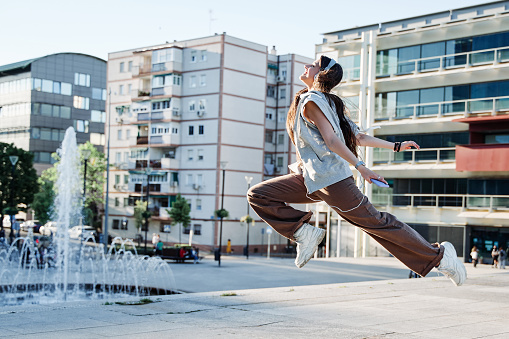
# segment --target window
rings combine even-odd
[[[53,82],[50,80],[44,80],[43,78],[42,83],[42,90],[43,92],[52,93],[53,91]]]
[[[121,154],[122,156],[121,152],[116,152],[116,162],[117,164],[121,163]],[[118,183],[117,181],[116,179],[116,184],[119,184],[120,182],[120,176],[118,176]]]
[[[204,160],[204,150],[202,149],[198,149],[197,152],[197,160],[202,161],[200,160]]]
[[[285,140],[285,134],[279,134],[278,137],[278,144],[280,145],[284,144]]]
[[[283,157],[277,157],[277,167],[282,167],[283,165]]]
[[[125,207],[129,206],[129,198],[123,198],[123,206]]]
[[[201,210],[202,208],[202,200],[200,199],[196,199],[196,210]]]
[[[267,97],[274,98],[275,96],[275,86],[268,85],[267,88]]]
[[[186,185],[192,185],[193,183],[193,175],[191,174],[187,174],[186,179]]]
[[[196,76],[191,76],[190,79],[190,83],[189,87],[191,88],[195,88],[197,85],[196,80],[197,82]]]
[[[127,87],[127,95],[129,95],[132,91],[132,84],[128,84]]]
[[[72,85],[69,83],[61,83],[61,93],[59,94],[70,96],[72,93]]]
[[[197,178],[196,183],[197,185],[202,186],[203,184],[203,175],[201,174],[197,174]]]
[[[84,109],[88,110],[89,108],[89,98],[78,96],[74,96],[73,102],[73,106],[78,109]]]
[[[105,139],[104,134],[96,133],[90,133],[90,142],[95,145],[104,145],[105,143]]]
[[[191,51],[191,62],[193,63],[197,61],[197,51]]]
[[[280,99],[285,99],[286,97],[286,90],[287,89],[283,88],[281,89],[280,90]]]
[[[128,61],[128,72],[131,72],[132,71],[133,61]]]
[[[104,123],[106,119],[106,113],[101,111],[93,110],[91,110],[91,121],[94,122],[99,122]]]
[[[194,151],[192,150],[188,150],[188,161],[192,161],[194,157]]]
[[[194,135],[194,126],[189,126],[189,135]]]
[[[112,229],[119,229],[120,221],[119,219],[113,219]]]
[[[200,99],[198,104],[199,110],[205,110],[206,106],[206,100],[204,99]]]
[[[266,112],[266,119],[269,120],[273,120],[273,113],[271,112]]]
[[[126,186],[129,182],[129,175],[124,175],[124,184],[126,184]]]
[[[126,139],[128,140],[130,137],[130,132],[132,132],[128,129],[127,131],[126,129]]]
[[[204,133],[204,125],[199,125],[198,134],[203,135]]]
[[[116,185],[120,184],[121,176],[117,174],[116,176],[115,174],[115,183]],[[119,159],[118,155],[121,153],[117,152],[117,159]]]
[[[120,95],[124,95],[124,85],[119,85],[119,93]]]
[[[89,74],[79,73],[75,73],[74,82],[75,85],[90,87],[90,76]]]
[[[120,128],[117,132],[117,140],[122,140],[122,131]]]
[[[201,233],[202,225],[200,224],[195,224],[193,225],[194,235],[201,235]],[[201,207],[200,208],[201,210]]]
[[[189,104],[189,110],[193,112],[193,110],[194,112],[196,108],[195,104],[195,101],[190,101]]]
[[[172,127],[172,134],[178,134],[178,128],[174,127]]]
[[[92,99],[99,100],[103,100],[102,95],[102,93],[103,89],[97,88],[92,88]]]
[[[266,131],[265,134],[265,142],[268,143],[273,143],[273,132],[271,131]]]
[[[200,86],[206,86],[206,76],[207,75],[204,74],[200,75]]]
[[[114,201],[115,207],[121,206],[120,205],[120,199],[117,197],[115,197]]]
[[[89,121],[87,120],[75,120],[74,123],[74,127],[76,131],[77,132],[88,133],[89,131]]]
[[[121,73],[125,71],[124,66],[125,68],[125,64],[124,62],[120,62],[120,66],[119,70]]]

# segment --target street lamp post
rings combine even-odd
[[[224,196],[225,176],[225,170],[228,163],[227,161],[221,161],[222,177],[222,183],[221,204],[221,212],[223,212],[224,208]],[[222,265],[221,264],[221,257],[222,237],[223,216],[223,213],[221,213],[220,220],[220,234],[219,241],[218,266]]]
[[[84,226],[86,223],[85,215],[86,215],[85,205],[86,201],[86,186],[87,166],[88,160],[91,154],[91,150],[85,150],[87,149],[81,151],[84,159],[84,170],[83,191],[83,197],[82,218],[81,232],[80,239],[80,255],[81,253],[81,249],[83,245],[84,230]]]
[[[249,257],[249,230],[249,221],[248,223],[246,219],[247,231],[246,250],[246,259],[250,258]],[[254,177],[249,176],[245,176],[245,180],[246,180],[248,186],[247,188],[248,192],[253,178]],[[249,218],[249,201],[247,204],[247,215]]]
[[[145,256],[148,252],[147,251],[147,239],[148,235],[149,219],[150,214],[149,209],[149,190],[150,192],[149,185],[149,178],[153,168],[147,167],[145,171],[147,176],[146,201],[147,205],[145,213]]]
[[[11,209],[10,213],[11,225],[11,233],[10,237],[14,239],[14,231],[15,213],[13,214],[15,208],[14,203],[14,180],[15,166],[20,158],[17,156],[9,156],[10,161],[12,165],[11,172],[11,188],[10,201]]]

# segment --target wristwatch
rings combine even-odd
[[[356,171],[357,170],[359,166],[363,165],[361,166],[366,166],[366,165],[363,161],[359,161],[355,166]]]

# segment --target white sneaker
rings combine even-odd
[[[298,268],[302,268],[312,257],[316,251],[318,246],[323,239],[326,233],[324,229],[318,228],[306,223],[305,223],[294,233],[295,240],[297,244],[297,255],[295,260],[295,264]]]
[[[461,286],[466,279],[467,275],[466,270],[464,264],[458,259],[455,248],[451,243],[447,242],[442,242],[441,245],[445,248],[443,257],[438,267],[437,266],[438,271],[448,277],[456,286]]]

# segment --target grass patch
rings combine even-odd
[[[237,296],[237,294],[233,292],[227,292],[229,293],[224,293],[220,295],[224,297],[229,296]]]
[[[290,288],[289,292],[291,292],[295,291],[294,288]]]
[[[153,303],[154,301],[148,298],[143,298],[138,301],[119,302],[115,302],[115,304],[120,305],[143,305]]]

